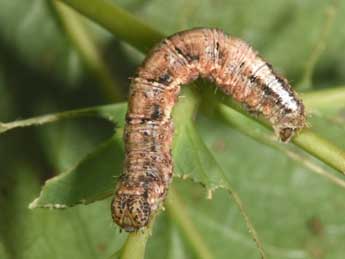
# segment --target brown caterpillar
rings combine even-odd
[[[293,135],[305,126],[305,113],[303,104],[286,80],[275,73],[270,65],[266,62],[246,43],[239,39],[227,36],[222,30],[202,28],[180,32],[169,37],[160,42],[149,54],[131,82],[129,102],[124,136],[125,144],[125,154],[124,171],[116,188],[115,197],[112,203],[112,218],[120,227],[129,232],[138,230],[146,226],[165,198],[173,173],[173,166],[171,154],[173,127],[171,116],[171,112],[177,100],[181,84],[186,84],[201,76],[214,82],[225,93],[244,105],[248,110],[263,115],[272,125],[279,138],[284,142],[289,141]]]

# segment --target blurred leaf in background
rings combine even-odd
[[[146,258],[201,258],[200,253],[205,258],[259,258],[258,251],[248,232],[242,215],[229,196],[229,189],[213,192],[211,200],[206,199],[206,190],[212,191],[229,181],[241,198],[269,258],[296,259],[311,258],[343,259],[345,252],[345,216],[344,189],[323,177],[314,174],[315,169],[305,165],[311,160],[316,166],[345,181],[343,176],[308,155],[301,153],[302,160],[293,160],[275,148],[252,138],[221,120],[211,112],[199,112],[194,126],[188,125],[177,132],[180,145],[175,147],[176,173],[181,179],[176,178],[173,185],[181,200],[184,209],[208,247],[208,253],[197,247],[175,214],[169,208],[158,216],[146,249]],[[122,248],[128,234],[119,232],[112,222],[109,210],[110,200],[104,198],[111,194],[122,162],[121,143],[117,130],[121,125],[126,106],[111,108],[114,117],[101,120],[96,116],[76,118],[41,127],[17,129],[0,135],[0,258],[108,258]],[[113,2],[143,20],[150,26],[166,35],[191,27],[218,27],[230,34],[244,39],[252,45],[297,87],[303,81],[309,65],[313,72],[305,89],[327,89],[335,86],[344,87],[345,77],[345,28],[345,1],[288,0],[242,1],[238,0],[168,1],[118,0]],[[102,87],[104,82],[80,51],[66,29],[63,16],[52,1],[38,0],[0,0],[0,122],[7,122],[40,115],[110,103]],[[143,55],[90,21],[80,19],[94,45],[97,55],[110,72],[115,92],[124,93],[128,88],[128,79],[142,60]],[[333,105],[319,109],[312,105],[310,123],[319,134],[345,149],[345,98],[337,94]],[[54,196],[54,192],[42,192],[39,206],[45,207],[50,201],[67,209],[61,210],[28,209],[28,205],[40,195],[41,186],[50,178],[45,188],[57,190],[60,196]],[[189,165],[185,155],[194,159]],[[89,204],[68,208],[79,203]],[[187,179],[201,183],[204,187]]]

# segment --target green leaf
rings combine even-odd
[[[123,245],[127,234],[120,234],[111,227],[112,221],[110,215],[103,212],[109,208],[109,200],[105,200],[86,207],[79,206],[68,210],[61,210],[56,213],[46,210],[38,210],[32,211],[27,209],[27,204],[36,194],[40,188],[40,180],[37,174],[38,170],[30,169],[30,164],[23,161],[18,161],[11,169],[11,174],[7,174],[3,171],[1,172],[0,195],[0,204],[2,211],[0,215],[0,252],[1,258],[22,258],[33,259],[48,258],[57,259],[62,257],[69,258],[106,258],[112,254]]]
[[[42,190],[39,198],[35,200],[30,204],[30,208],[46,207],[47,208],[65,208],[79,204],[87,204],[97,200],[106,198],[112,194],[116,182],[116,178],[120,176],[122,172],[122,165],[124,157],[122,139],[117,133],[114,137],[105,143],[100,145],[97,149],[81,161],[69,171],[61,174],[53,179],[48,180]]]
[[[120,138],[116,135],[115,138],[105,144],[101,145],[97,150],[83,160],[70,171],[47,181],[41,192],[40,197],[35,200],[30,204],[30,208],[46,207],[51,208],[64,208],[81,203],[89,203],[101,198],[109,196],[113,191],[116,182],[111,180],[113,176],[118,177],[122,171],[123,152]],[[195,108],[197,101],[189,91],[184,91],[184,96],[188,98],[182,99],[174,112],[177,124],[173,151],[176,170],[175,175],[185,179],[189,178],[193,181],[203,184],[209,192],[209,195],[218,188],[224,188],[235,196],[235,201],[239,206],[244,216],[249,229],[258,243],[258,247],[263,250],[254,229],[243,209],[241,202],[232,189],[222,170],[205,145],[190,120]],[[203,251],[204,246],[198,244],[203,241],[194,238],[198,235],[192,230],[188,230],[190,224],[185,223],[183,219],[184,217],[180,217],[181,224],[186,231],[187,235],[196,251],[201,251],[200,256],[206,258],[212,258],[207,250]],[[179,117],[178,114],[182,115],[181,110],[185,116]]]
[[[120,133],[116,133],[113,137],[101,145],[67,171],[52,179],[47,181],[46,186],[43,188],[39,199],[35,200],[30,206],[31,208],[40,207],[59,207],[63,208],[81,203],[89,203],[108,196],[112,193],[116,179],[115,177],[120,175],[122,171],[123,155],[123,147],[122,138]],[[35,125],[41,122],[51,122],[50,117],[55,120],[63,118],[72,118],[76,116],[94,116],[109,120],[120,127],[123,126],[124,118],[126,110],[126,104],[116,104],[114,105],[104,106],[68,112],[60,114],[40,117],[31,119],[29,122],[17,123],[20,125],[26,124]],[[87,177],[95,172],[97,176],[97,180]],[[76,185],[80,186],[75,189]]]
[[[336,209],[342,202],[344,195],[344,189],[337,186],[321,177],[315,176],[312,170],[305,167],[301,162],[292,160],[275,149],[247,137],[231,128],[217,119],[211,119],[202,117],[199,128],[203,138],[219,163],[225,170],[227,176],[231,177],[231,183],[239,193],[255,226],[262,239],[266,252],[273,258],[312,258],[317,251],[332,258],[341,258],[344,249],[340,243],[344,238],[344,232],[333,231],[341,226],[345,213],[342,204],[340,209]],[[239,258],[257,258],[251,255],[245,256],[243,251],[248,251],[250,244],[241,234],[244,230],[238,227],[238,223],[241,219],[226,203],[225,198],[217,197],[211,202],[201,202],[205,205],[202,211],[194,209],[198,203],[192,201],[185,206],[195,211],[192,215],[196,223],[200,220],[200,225],[209,230],[211,238],[215,236],[229,240],[224,245]],[[334,175],[334,171],[319,164],[322,168]],[[344,146],[344,139],[341,139],[339,145]],[[338,210],[337,215],[329,212]],[[223,256],[218,258],[226,258],[225,250]],[[253,127],[252,131],[261,130]],[[214,216],[216,220],[210,221]],[[202,235],[208,237],[206,233]]]
[[[175,147],[176,175],[183,176],[203,184],[210,189],[216,188],[225,179],[229,179],[246,205],[246,210],[259,233],[267,253],[273,259],[320,258],[341,259],[345,253],[343,243],[345,238],[343,227],[344,212],[343,189],[312,173],[321,170],[344,181],[344,177],[292,145],[285,146],[271,140],[272,134],[255,122],[242,114],[227,117],[228,121],[215,117],[206,117],[204,110],[193,117],[183,109],[174,114],[176,129]],[[46,179],[61,168],[70,168],[57,181],[64,181],[71,188],[77,188],[64,196],[54,182],[44,192],[60,195],[69,203],[92,202],[107,193],[98,182],[104,170],[109,172],[106,188],[111,193],[116,180],[104,162],[114,163],[118,158],[120,145],[108,147],[107,143],[97,147],[97,143],[113,130],[113,125],[105,135],[102,126],[95,125],[92,132],[83,131],[86,122],[78,119],[83,113],[72,116],[77,127],[62,127],[71,138],[56,134],[47,134],[40,128],[11,131],[1,135],[0,144],[0,208],[0,258],[107,258],[121,248],[126,235],[117,233],[112,226],[109,210],[110,199],[63,210],[27,210],[27,205],[39,192],[40,179]],[[163,4],[159,1],[120,0],[113,2],[129,9],[135,15],[130,15],[117,7],[107,9],[107,20],[112,26],[115,36],[143,50],[147,49],[162,36],[143,23],[137,23],[136,16],[168,35],[182,29],[198,26],[214,26],[247,40],[296,85],[303,76],[305,67],[318,44],[326,46],[318,58],[313,76],[314,85],[318,88],[344,84],[344,29],[344,2],[314,1],[295,2],[270,0],[262,1],[171,1]],[[89,79],[89,74],[80,69],[80,61],[60,27],[45,1],[36,0],[26,4],[18,0],[0,2],[0,45],[3,58],[0,62],[0,88],[1,122],[38,114],[104,103],[89,90],[86,84],[71,96],[71,92],[66,93],[66,80],[76,89],[79,78]],[[257,249],[251,240],[239,211],[230,200],[228,191],[215,191],[211,201],[205,199],[205,189],[191,182],[175,178],[174,185],[183,206],[172,211],[167,204],[167,212],[159,216],[147,245],[146,258],[200,258],[199,242],[193,231],[214,258],[258,258]],[[343,96],[339,87],[333,92],[308,93],[303,97],[313,110],[313,116],[310,120],[313,130],[344,149]],[[121,68],[142,57],[121,48],[117,53],[102,45],[108,59],[117,59]],[[65,117],[47,117],[39,120],[0,124],[0,131],[28,125],[57,121]],[[329,6],[334,6],[336,16],[327,37],[320,41]],[[86,8],[91,6],[93,16],[103,15],[97,7],[99,0],[76,0]],[[192,114],[195,101],[204,109],[218,110],[218,105],[214,106],[209,102],[212,93],[206,101],[191,100]],[[113,121],[122,122],[123,115],[110,107],[109,113],[102,118],[113,116]],[[97,174],[94,185],[80,175]],[[190,232],[179,218],[182,214],[194,229]],[[93,144],[95,151],[84,159],[79,160]],[[127,68],[119,73],[126,79],[133,71]],[[18,165],[23,156],[27,161],[16,170],[10,164]],[[50,93],[51,97],[35,89],[36,85]],[[192,117],[198,118],[192,123],[182,123]],[[97,117],[98,106],[89,115]],[[201,170],[199,175],[190,164]],[[318,146],[320,142],[311,141],[311,145]],[[224,106],[233,115],[237,112]],[[4,173],[17,177],[4,177]],[[114,137],[109,142],[121,140]],[[91,172],[88,167],[99,169]],[[25,33],[19,33],[24,25]],[[113,67],[114,74],[120,69]],[[126,20],[129,26],[122,26]]]

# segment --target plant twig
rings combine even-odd
[[[152,46],[163,38],[162,34],[148,26],[131,14],[120,8],[109,1],[105,0],[61,0],[93,21],[99,24],[111,32],[117,37],[143,52],[147,52]]]
[[[309,129],[305,129],[302,133],[297,136],[293,139],[293,143],[297,145],[312,155],[325,163],[335,169],[342,174],[345,175],[345,151],[315,133]]]
[[[261,143],[268,145],[281,152],[285,154],[292,159],[302,164],[313,172],[318,174],[326,178],[335,184],[345,189],[345,181],[339,178],[328,172],[311,160],[306,157],[304,157],[299,154],[292,148],[293,146],[289,145],[283,146],[279,144],[269,132],[263,126],[261,130],[253,130],[261,125],[254,126],[255,122],[250,120],[250,119],[222,104],[219,104],[217,110],[223,121],[240,130],[244,134],[253,138]]]
[[[154,219],[152,219],[150,225],[142,231],[131,233],[128,235],[127,239],[120,252],[119,259],[143,259],[145,254],[146,245],[148,240],[151,235]]]

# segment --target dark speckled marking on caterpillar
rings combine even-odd
[[[305,126],[305,113],[303,104],[286,80],[275,73],[270,65],[259,56],[257,52],[242,40],[228,36],[218,29],[195,29],[175,34],[161,41],[149,54],[131,82],[129,102],[124,136],[125,144],[125,153],[124,172],[116,188],[115,197],[112,203],[112,218],[120,227],[129,232],[138,230],[146,226],[165,198],[173,173],[173,166],[171,154],[173,130],[171,112],[177,100],[180,90],[180,85],[189,83],[199,77],[207,78],[214,82],[225,93],[244,105],[248,110],[262,115],[270,122],[279,138],[284,142],[289,141],[293,135]]]

